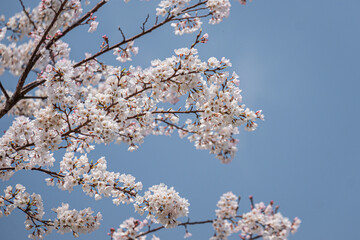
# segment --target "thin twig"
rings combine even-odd
[[[22,0],[19,0],[24,12],[28,18],[30,22],[33,26],[36,31],[37,29],[37,28],[35,24],[32,20],[29,14],[26,10]]]
[[[126,39],[126,38],[121,28],[122,27],[118,27],[118,30],[121,32],[123,39],[124,42]]]
[[[204,110],[193,110],[181,111],[177,111],[167,110],[165,111],[153,111],[149,113],[154,114],[188,114],[192,113],[196,114],[202,112],[204,112]],[[127,118],[126,120],[128,120],[132,119],[146,115],[146,113],[141,113],[137,114]]]
[[[194,133],[194,134],[198,132],[196,132],[190,131],[182,127],[177,126],[177,125],[162,119],[158,119],[159,118],[155,119],[155,120],[163,122],[168,125],[176,128],[177,129],[181,130],[188,133]]]
[[[147,22],[149,18],[149,14],[148,14],[145,20],[142,25],[142,27],[140,27],[143,32],[145,31],[145,25]]]
[[[201,28],[198,34],[197,34],[195,42],[192,44],[190,48],[192,49],[193,48],[199,43],[199,41],[202,31],[202,30]]]
[[[3,86],[1,82],[0,83],[0,88],[4,95],[7,101],[8,99],[9,101],[9,96],[6,90]]]

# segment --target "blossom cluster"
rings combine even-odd
[[[128,43],[125,49],[119,48],[115,48],[113,54],[117,56],[119,56],[115,59],[121,62],[125,62],[133,60],[131,59],[132,53],[134,56],[138,54],[138,47],[133,47],[134,41],[132,41]]]
[[[131,202],[136,198],[138,212],[146,211],[167,227],[175,227],[178,223],[178,218],[188,215],[188,204],[186,200],[179,197],[173,188],[168,189],[164,184],[154,186],[142,197],[137,194],[142,187],[142,183],[136,183],[131,175],[122,175],[107,171],[106,162],[103,157],[94,164],[90,163],[85,155],[78,158],[73,153],[93,150],[91,143],[126,142],[130,145],[129,150],[136,148],[136,144],[142,143],[144,137],[149,134],[169,134],[177,129],[181,137],[190,133],[189,141],[195,141],[195,146],[202,149],[209,149],[224,163],[236,152],[236,140],[232,137],[239,125],[246,124],[246,128],[252,129],[256,127],[255,118],[262,118],[261,112],[253,112],[238,103],[241,102],[240,90],[236,87],[238,81],[236,74],[229,77],[229,73],[222,70],[232,65],[227,59],[210,58],[207,62],[203,62],[198,58],[196,48],[175,50],[176,55],[163,61],[155,60],[149,69],[131,68],[127,70],[111,67],[101,76],[106,80],[97,87],[92,84],[99,82],[100,77],[88,72],[95,71],[100,67],[96,63],[90,62],[83,73],[81,81],[76,82],[78,69],[73,69],[71,61],[65,60],[58,61],[54,66],[48,65],[38,78],[45,81],[42,91],[47,93],[47,105],[34,111],[32,120],[23,116],[17,117],[13,124],[1,139],[1,167],[10,169],[15,166],[14,171],[52,165],[54,161],[51,151],[60,148],[65,140],[67,152],[60,164],[61,171],[54,177],[46,180],[50,185],[56,182],[61,189],[71,191],[75,185],[81,185],[84,192],[98,200],[103,196],[112,197],[115,204]],[[158,108],[156,104],[162,102],[177,103],[182,95],[188,95],[184,111]],[[187,119],[182,127],[178,125],[180,119],[178,114],[195,114],[195,120]],[[2,179],[8,179],[13,171],[2,171]]]
[[[94,217],[92,214],[95,213],[89,208],[84,209],[80,211],[75,210],[69,210],[69,205],[63,203],[61,207],[56,208],[52,209],[57,215],[57,219],[53,222],[54,228],[58,229],[58,232],[62,234],[69,232],[72,232],[75,237],[79,236],[79,233],[83,234],[91,232],[99,228],[102,217],[101,213],[97,213]]]
[[[99,212],[96,216],[92,216],[93,213],[90,208],[79,211],[75,210],[68,210],[69,204],[62,204],[62,206],[52,210],[57,213],[57,218],[54,220],[44,220],[43,217],[45,213],[44,211],[42,197],[38,194],[30,194],[25,191],[25,187],[20,184],[17,184],[14,190],[12,186],[8,186],[4,191],[5,195],[0,197],[0,217],[4,213],[7,217],[17,207],[26,213],[25,229],[32,230],[32,233],[28,235],[29,238],[34,239],[43,239],[45,235],[49,234],[55,229],[62,233],[73,231],[74,236],[78,236],[78,233],[87,233],[95,230],[99,227],[102,216]]]
[[[250,239],[262,237],[265,240],[286,240],[290,233],[294,234],[300,226],[301,221],[296,217],[292,222],[287,218],[282,216],[273,206],[273,202],[266,206],[263,202],[253,205],[251,211],[238,216],[237,217],[238,203],[237,198],[232,192],[227,192],[221,197],[217,205],[219,209],[215,210],[217,219],[213,221],[213,226],[216,232],[210,240],[215,240],[219,239],[224,240],[233,233],[240,232],[240,239]],[[250,197],[250,198],[252,202],[252,197]]]
[[[100,213],[92,217],[93,211],[89,208],[80,211],[74,210],[68,210],[69,205],[63,203],[62,206],[52,210],[57,214],[57,218],[54,220],[44,220],[43,217],[45,213],[41,196],[35,193],[31,194],[27,193],[25,187],[18,183],[15,188],[8,186],[4,191],[5,195],[0,197],[0,218],[3,214],[6,216],[10,215],[13,210],[17,208],[21,209],[22,211],[26,213],[25,228],[32,232],[27,236],[32,239],[43,239],[45,235],[51,233],[55,228],[59,233],[73,232],[74,236],[78,236],[78,233],[88,233],[94,231],[99,227],[102,217]]]
[[[176,23],[172,23],[171,26],[174,27],[176,36],[177,35],[181,35],[185,33],[188,34],[198,31],[201,27],[202,23],[199,17],[192,18],[190,14],[186,13],[182,16],[182,18],[183,19]]]
[[[228,17],[230,13],[230,9],[231,5],[229,0],[209,0],[201,1],[195,5],[199,6],[203,5],[206,7],[199,8],[199,11],[194,11],[193,6],[187,8],[183,8],[189,4],[190,0],[164,0],[159,3],[159,8],[156,9],[156,14],[159,16],[165,16],[173,21],[177,22],[170,25],[175,28],[175,35],[181,35],[185,33],[192,33],[200,29],[202,23],[201,18],[204,18],[208,16],[211,16],[209,23],[214,24],[220,23],[223,19]]]
[[[150,190],[144,193],[146,194],[142,197],[138,197],[135,206],[136,211],[141,214],[145,211],[149,212],[147,217],[153,219],[156,217],[157,222],[163,225],[167,228],[171,228],[176,226],[180,223],[176,218],[184,217],[188,215],[188,208],[189,204],[187,200],[180,197],[173,187],[169,188],[163,184],[155,185],[148,189]]]
[[[37,133],[39,134],[34,134],[35,122],[24,116],[21,116],[16,118],[12,125],[0,139],[0,167],[5,169],[14,166],[15,170],[28,169],[37,166],[52,166],[55,160],[52,153],[49,150],[50,144],[58,141],[52,137],[54,136],[53,132],[48,132],[40,130]],[[1,179],[6,180],[10,178],[13,174],[13,171],[1,171],[0,174]],[[30,150],[27,150],[27,147],[31,147],[33,142],[39,142],[36,146]],[[48,120],[52,119],[49,115]]]
[[[0,216],[4,215],[6,216],[10,215],[15,208],[28,209],[32,218],[42,219],[44,212],[42,200],[40,195],[34,193],[34,194],[30,195],[29,193],[25,192],[26,188],[21,184],[17,184],[15,188],[8,186],[4,191],[5,195],[0,197],[0,207],[2,211],[0,211]],[[30,229],[32,227],[26,226]]]
[[[148,227],[151,222],[149,223],[148,219],[141,220],[143,221],[132,218],[127,219],[121,224],[117,230],[113,229],[112,230],[110,234],[112,239],[115,240],[128,240],[128,239],[145,240],[147,235],[138,237],[139,234],[141,234],[141,229],[145,228],[143,227]]]
[[[190,2],[190,0],[163,0],[158,4],[159,8],[156,8],[157,15],[165,16],[168,12],[169,13],[174,16],[177,16],[181,11],[184,6]]]
[[[51,23],[56,13],[60,8],[64,9],[63,14],[60,14],[53,28],[54,30],[49,35],[53,35],[58,28],[63,27],[67,27],[72,23],[77,20],[82,12],[81,1],[79,0],[66,1],[56,0],[42,0],[38,5],[38,6],[31,10],[27,9],[30,19],[24,11],[20,12],[16,14],[7,21],[6,27],[15,34],[8,37],[8,41],[17,41],[30,34],[34,37],[38,36],[41,37],[41,35],[47,28]]]
[[[72,62],[64,59],[57,62],[54,67],[49,64],[37,80],[46,82],[41,91],[47,93],[47,105],[39,109],[33,109],[34,120],[22,116],[18,117],[0,140],[1,167],[5,168],[15,166],[15,170],[52,165],[54,161],[51,151],[60,148],[63,141],[67,142],[66,147],[68,151],[90,151],[94,149],[92,143],[125,142],[129,144],[129,150],[135,150],[148,134],[170,134],[177,129],[181,137],[189,134],[189,140],[195,142],[195,146],[200,149],[207,149],[224,163],[228,162],[235,156],[237,139],[233,136],[238,133],[238,126],[245,125],[247,130],[253,130],[257,127],[256,119],[263,119],[262,111],[253,112],[240,103],[242,99],[240,94],[241,90],[237,87],[238,79],[236,73],[230,76],[229,72],[223,70],[232,65],[226,58],[219,60],[212,57],[206,63],[200,60],[195,49],[182,48],[175,51],[176,55],[162,61],[158,60],[153,61],[150,68],[144,69],[131,67],[127,70],[108,66],[107,71],[100,76],[95,74],[91,75],[89,71],[96,71],[100,67],[94,63],[88,65],[87,71],[81,75],[81,81],[76,81],[79,70],[72,67]],[[185,110],[162,109],[156,105],[161,102],[169,102],[175,104],[183,95],[187,95]],[[194,114],[195,119],[185,118],[181,127],[179,114],[184,115]],[[100,77],[105,78],[104,82],[95,87],[91,83],[98,82]],[[9,172],[2,172],[2,178],[6,179],[11,176]]]
[[[175,227],[178,223],[177,218],[187,216],[189,204],[186,199],[180,197],[174,188],[169,188],[163,184],[153,186],[142,196],[138,193],[142,188],[142,182],[135,182],[135,178],[130,175],[116,173],[107,171],[106,159],[101,158],[95,162],[89,162],[85,154],[78,158],[74,156],[74,152],[67,152],[60,164],[60,169],[59,173],[52,173],[55,177],[46,179],[48,185],[54,185],[57,181],[57,185],[63,190],[72,191],[74,186],[81,185],[84,192],[88,195],[93,196],[97,201],[104,196],[113,198],[113,203],[117,205],[121,203],[129,203],[134,202],[135,210],[142,214],[148,211],[148,217],[155,221],[168,227]]]
[[[217,204],[218,209],[215,210],[216,215],[217,219],[213,221],[213,226],[215,230],[215,234],[209,239],[212,240],[226,240],[228,236],[237,231],[235,229],[236,225],[229,219],[235,218],[237,213],[238,207],[238,197],[231,192],[226,192],[228,193],[223,194]]]
[[[240,197],[238,197],[231,192],[227,192],[222,195],[217,205],[218,209],[215,210],[217,218],[215,220],[197,221],[191,222],[189,221],[179,224],[185,227],[185,234],[184,238],[188,238],[193,235],[187,230],[189,226],[208,223],[212,223],[215,230],[215,234],[209,240],[226,240],[231,234],[240,232],[239,237],[244,240],[247,239],[255,239],[262,238],[265,240],[286,240],[291,232],[293,235],[299,227],[301,222],[297,217],[291,223],[288,219],[277,212],[278,206],[274,209],[272,201],[267,207],[263,202],[254,205],[252,197],[250,197],[251,201],[251,211],[240,215],[237,213],[239,206]],[[113,227],[111,230],[110,236],[115,240],[146,239],[146,235],[162,229],[162,227],[156,227],[152,225],[160,222],[156,221],[140,220],[132,218],[129,218],[124,221],[116,231]],[[153,235],[152,240],[158,240],[159,238]],[[166,187],[159,185],[163,190],[167,191]],[[160,201],[164,201],[167,198],[163,196]],[[152,195],[156,195],[155,191]]]
[[[78,158],[74,156],[74,152],[67,152],[60,164],[60,172],[55,177],[46,179],[48,185],[53,185],[57,182],[58,187],[63,190],[72,191],[74,186],[81,185],[84,192],[88,195],[95,198],[95,200],[99,200],[104,196],[113,198],[113,203],[117,205],[121,203],[128,203],[133,202],[133,198],[138,194],[138,191],[142,189],[142,182],[135,182],[135,177],[129,174],[121,174],[107,171],[107,163],[104,157],[100,158],[95,162],[91,161],[90,164],[86,155],[83,155]]]
[[[236,196],[231,192],[228,192],[223,194],[217,204],[218,209],[215,210],[215,211],[217,218],[223,219],[228,218],[232,218],[236,217],[237,212],[238,208],[238,197]]]
[[[238,223],[238,227],[241,231],[241,235],[245,240],[248,236],[257,235],[262,236],[264,240],[273,240],[271,239],[286,240],[290,233],[294,234],[300,226],[301,221],[296,217],[292,223],[288,218],[282,216],[282,214],[275,211],[273,207],[273,202],[266,206],[263,202],[259,202],[261,203],[255,204],[254,208],[250,212],[243,214],[242,219]]]
[[[6,216],[10,215],[13,210],[17,208],[23,210],[26,214],[25,226],[26,230],[33,230],[28,236],[29,238],[34,239],[38,238],[41,239],[45,235],[50,234],[53,228],[51,221],[44,221],[43,219],[44,213],[45,215],[42,199],[40,195],[34,193],[30,195],[29,193],[25,191],[26,189],[23,185],[17,184],[15,188],[8,186],[4,191],[5,195],[0,197],[0,216],[4,215]]]
[[[209,21],[210,24],[215,24],[220,23],[223,19],[228,17],[230,13],[230,9],[231,5],[229,0],[208,0],[206,4],[209,9],[210,9],[212,16],[212,17]]]
[[[0,41],[4,39],[6,33],[12,33],[6,39],[11,43],[8,45],[0,43],[0,75],[6,68],[15,75],[19,75],[25,70],[26,64],[31,58],[33,50],[39,45],[44,34],[50,25],[52,25],[47,34],[47,39],[41,45],[45,46],[51,38],[62,34],[59,29],[68,27],[77,20],[82,12],[81,4],[80,0],[65,1],[55,0],[45,0],[40,2],[38,6],[31,11],[28,9],[16,14],[5,22],[5,17],[0,17],[0,24],[6,25],[2,29],[0,35]],[[54,44],[46,52],[45,48],[39,52],[41,53],[39,60],[35,63],[35,68],[43,69],[50,61],[56,61],[62,58],[69,58],[69,49],[67,44],[60,40],[59,40]],[[17,44],[18,41],[24,38],[24,36],[30,36],[29,41],[21,44]],[[57,12],[62,12],[58,16],[56,21],[52,22]]]

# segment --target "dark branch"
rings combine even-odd
[[[26,99],[39,99],[44,100],[48,98],[45,96],[24,96],[21,98]]]
[[[164,111],[152,111],[151,114],[189,114],[191,113],[196,114],[200,112],[204,112],[204,110],[194,110],[180,111],[166,110]],[[140,113],[138,114],[137,114],[127,118],[127,120],[132,119],[146,115],[146,113]]]
[[[156,119],[154,120],[160,121],[168,125],[180,130],[190,133],[198,133],[196,132],[190,131],[182,127],[178,126],[177,125],[162,119]]]
[[[65,176],[61,174],[54,172],[44,169],[43,169],[39,167],[37,168],[34,167],[30,169],[30,170],[43,172],[53,177],[60,178],[64,178]],[[5,168],[0,168],[0,171],[10,171],[15,170],[15,167],[9,167]]]
[[[23,96],[29,92],[33,89],[42,84],[47,80],[41,79],[41,80],[37,80],[28,84],[25,87],[24,86],[22,91],[21,94]]]
[[[193,222],[189,222],[189,221],[182,223],[181,223],[176,226],[180,226],[197,225],[211,223],[217,219],[213,219],[211,220],[197,221]],[[164,226],[161,226],[153,229],[151,229],[136,236],[135,239],[153,232],[155,232],[165,228]],[[236,216],[236,218],[242,218],[241,214],[240,216]],[[254,239],[259,238],[258,236],[255,238],[251,238]],[[231,220],[230,218],[226,218],[226,219]]]
[[[9,96],[6,90],[3,86],[1,82],[0,83],[0,88],[4,95],[7,101],[9,100]]]

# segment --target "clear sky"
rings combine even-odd
[[[302,1],[274,0],[270,1],[256,0],[244,7],[233,0],[230,17],[218,26],[204,24],[203,31],[209,33],[209,42],[198,49],[203,60],[213,56],[220,58],[224,56],[232,60],[233,69],[240,77],[244,103],[254,109],[263,109],[266,120],[259,124],[257,131],[249,133],[241,129],[238,154],[231,164],[223,165],[206,151],[199,151],[185,139],[179,139],[177,135],[170,137],[149,136],[137,152],[129,153],[125,145],[99,146],[89,157],[95,159],[105,155],[112,170],[131,174],[144,184],[145,189],[161,182],[174,187],[182,196],[190,200],[190,220],[214,219],[216,204],[222,193],[231,191],[243,197],[240,207],[241,211],[249,211],[248,195],[253,194],[256,201],[275,201],[284,215],[290,218],[297,216],[303,221],[298,233],[289,238],[293,240],[314,239],[358,239],[360,183],[359,130],[360,81],[360,0],[328,0]],[[107,233],[110,227],[117,227],[122,221],[131,216],[138,217],[131,206],[114,206],[109,198],[97,201],[85,196],[79,188],[70,194],[53,187],[47,187],[41,174],[31,172],[19,172],[7,182],[0,182],[0,189],[18,183],[24,184],[30,193],[35,192],[42,194],[47,212],[67,201],[71,208],[81,209],[89,206],[103,214],[102,228],[90,235],[83,235],[80,239],[108,239]],[[106,33],[112,42],[122,40],[117,27],[121,26],[128,36],[139,32],[141,24],[148,13],[153,16],[155,12],[155,2],[133,0],[126,5],[121,1],[112,1],[97,15],[100,22],[97,33],[87,34],[87,26],[69,35],[67,39],[71,45],[73,60],[80,60],[85,52],[97,52],[101,43],[101,36]],[[174,48],[189,47],[195,36],[174,36],[171,27],[167,26],[134,43],[141,49],[131,64],[146,67],[152,59],[172,56]],[[14,211],[12,215],[0,219],[0,239],[25,239],[27,234],[23,223],[25,219],[22,213]],[[0,0],[0,12],[7,17],[21,9],[18,1]],[[207,239],[214,233],[210,226],[189,227],[194,239]],[[184,239],[184,228],[156,233],[163,239]],[[0,79],[5,84],[11,85],[16,79],[5,73]],[[0,119],[1,132],[5,131],[11,122],[11,118]],[[72,239],[72,234],[60,235],[53,233],[48,239]],[[118,64],[111,53],[102,59],[111,64]],[[24,1],[28,7],[35,1]],[[61,160],[61,153],[57,153],[57,160]],[[236,234],[230,239],[239,239]]]

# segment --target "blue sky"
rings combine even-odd
[[[230,17],[219,25],[204,24],[203,31],[209,33],[209,42],[198,48],[203,61],[212,56],[220,58],[224,56],[232,60],[233,69],[240,77],[244,103],[254,109],[263,109],[265,121],[259,124],[257,131],[249,133],[241,129],[238,154],[231,164],[223,165],[206,151],[198,151],[185,139],[180,139],[175,135],[171,137],[149,136],[137,152],[129,153],[125,145],[100,146],[88,156],[94,159],[105,156],[112,170],[132,174],[144,183],[144,189],[161,182],[174,187],[182,196],[190,200],[190,220],[214,219],[216,204],[222,193],[231,191],[243,197],[240,207],[241,211],[249,211],[248,195],[253,194],[256,201],[268,202],[273,199],[284,215],[290,218],[297,216],[303,221],[297,234],[288,238],[293,240],[308,239],[357,239],[360,189],[359,126],[356,122],[359,118],[360,58],[360,1],[317,0],[309,2],[278,0],[269,1],[255,0],[244,7],[233,0]],[[128,36],[139,32],[141,24],[148,14],[154,14],[156,2],[133,1],[128,4],[114,0],[97,15],[100,22],[97,33],[87,34],[87,26],[70,34],[67,39],[72,47],[72,57],[76,60],[82,59],[85,52],[97,52],[101,43],[101,36],[106,33],[113,43],[122,39],[117,27],[121,26]],[[71,208],[81,209],[90,206],[96,211],[101,211],[104,218],[101,229],[89,235],[84,235],[79,239],[107,239],[106,233],[111,226],[117,228],[122,221],[131,216],[138,217],[131,206],[114,206],[109,199],[96,201],[87,197],[78,189],[71,193],[63,192],[54,187],[47,187],[41,175],[31,172],[19,172],[9,181],[0,183],[0,188],[22,182],[30,192],[42,193],[47,211],[68,201]],[[152,59],[172,56],[174,48],[189,47],[195,36],[174,36],[171,27],[167,26],[134,43],[141,48],[131,64],[146,67]],[[0,230],[3,239],[25,239],[27,234],[23,224],[25,217],[15,211],[11,216],[0,219]],[[17,1],[0,0],[0,12],[7,17],[21,9]],[[207,239],[214,233],[210,226],[189,227],[194,239]],[[156,233],[163,239],[183,239],[184,228]],[[0,79],[5,85],[12,86],[17,79],[5,74]],[[5,131],[11,122],[10,117],[0,120],[1,131]],[[53,233],[48,239],[72,239],[71,233],[63,236]],[[118,64],[111,53],[102,59],[110,64]],[[57,153],[57,159],[61,160],[61,153]],[[239,239],[236,234],[230,239]],[[34,1],[23,1],[28,5]]]

